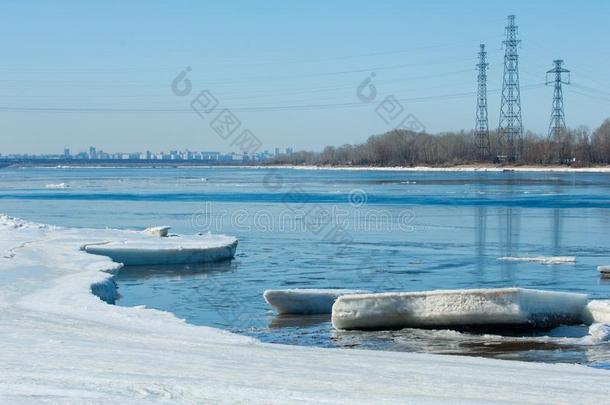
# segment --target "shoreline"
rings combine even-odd
[[[222,165],[187,163],[169,163],[145,164],[132,163],[100,165],[96,164],[55,165],[45,164],[18,164],[2,167],[6,169],[122,169],[161,169],[165,168],[196,169],[241,169],[264,170],[275,169],[337,171],[373,171],[408,172],[490,172],[494,173],[505,172],[559,173],[610,173],[610,166],[571,167],[567,166],[537,166],[527,165],[519,166],[475,165],[437,166],[346,166],[340,165],[336,166],[324,165],[285,165],[281,164],[257,165]]]

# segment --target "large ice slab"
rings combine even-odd
[[[597,267],[598,272],[600,272],[602,276],[610,276],[610,265],[603,265]]]
[[[88,253],[110,257],[114,261],[128,265],[161,265],[206,263],[230,259],[234,257],[237,246],[237,239],[222,235],[199,235],[175,237],[158,237],[143,234],[139,237],[133,236],[128,239],[124,239],[83,245],[83,250]]]
[[[332,307],[337,298],[343,295],[367,293],[368,291],[343,289],[287,289],[283,290],[266,290],[263,295],[266,302],[277,310],[278,314],[330,314],[332,311]]]
[[[560,324],[575,324],[583,322],[583,314],[587,304],[587,296],[582,294],[542,291],[517,288],[454,290],[422,292],[398,292],[340,296],[332,307],[332,323],[336,329],[398,329],[408,327],[449,327],[495,325],[529,325],[543,327],[548,327]]]

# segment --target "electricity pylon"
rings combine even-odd
[[[520,97],[519,75],[518,62],[518,47],[521,41],[517,39],[518,28],[515,24],[515,15],[508,15],[508,24],[505,28],[506,38],[503,42],[505,49],[503,82],[499,126],[499,131],[504,147],[507,159],[514,162],[518,157],[521,151],[523,126],[522,121]]]
[[[562,67],[564,60],[554,60],[555,67],[547,72],[546,79],[546,85],[553,83],[554,85],[554,94],[553,98],[551,118],[549,127],[548,138],[557,137],[566,131],[565,115],[564,110],[562,84],[570,84],[570,71]],[[564,80],[563,74],[567,74],[567,79]],[[551,75],[551,79],[549,79],[549,75]]]
[[[485,50],[485,44],[480,44],[480,51],[478,54],[478,64],[476,65],[478,69],[478,76],[477,107],[476,114],[475,137],[480,158],[485,159],[489,157],[490,151],[490,144],[488,124],[487,91],[487,72],[489,65],[487,61],[487,53]]]

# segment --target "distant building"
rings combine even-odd
[[[97,152],[95,147],[91,146],[89,149],[89,159],[97,159]]]
[[[287,156],[291,156],[293,153],[293,148],[291,147],[287,147],[285,150],[285,152]]]
[[[63,155],[64,159],[69,159],[71,157],[70,153],[70,149],[68,148],[64,148]]]
[[[281,148],[277,147],[276,146],[274,155],[276,158],[279,157],[280,153],[280,149]]]

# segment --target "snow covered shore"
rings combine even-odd
[[[249,338],[210,328],[191,326],[168,313],[142,308],[127,308],[108,305],[90,292],[92,285],[106,286],[100,290],[112,292],[108,278],[121,267],[107,258],[86,253],[79,248],[84,244],[126,235],[125,231],[69,229],[34,224],[0,216],[0,393],[0,403],[173,403],[211,404],[330,403],[463,403],[486,402],[527,403],[604,403],[610,394],[610,372],[573,365],[550,365],[450,356],[371,351],[310,348],[263,344]]]

